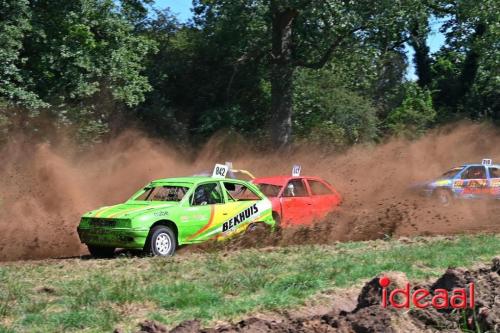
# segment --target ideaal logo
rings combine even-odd
[[[237,215],[227,221],[223,223],[222,230],[224,232],[229,230],[235,227],[246,220],[247,219],[251,216],[257,213],[258,213],[259,209],[258,210],[257,204],[254,204]]]
[[[433,294],[429,291],[427,289],[421,288],[411,292],[410,284],[406,283],[405,289],[400,289],[396,288],[389,293],[387,288],[391,282],[389,278],[384,276],[379,279],[379,284],[382,288],[382,300],[381,305],[384,309],[389,305],[395,308],[410,308],[410,302],[416,307],[422,309],[431,306],[437,309],[451,308],[458,309],[474,308],[475,301],[474,298],[474,283],[470,283],[468,288],[457,288],[451,291],[444,289],[435,289]]]

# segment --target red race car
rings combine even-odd
[[[252,182],[258,185],[261,191],[272,201],[273,211],[273,216],[276,222],[283,227],[295,225],[311,225],[313,221],[323,219],[327,214],[335,209],[341,202],[341,196],[329,183],[318,177],[300,176],[300,166],[294,166],[292,176],[280,176],[261,178],[256,178]]]

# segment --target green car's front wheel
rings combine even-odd
[[[110,258],[114,256],[115,248],[113,247],[105,247],[99,246],[87,245],[89,251],[92,256],[96,258]]]
[[[176,250],[177,244],[177,240],[175,234],[172,229],[166,226],[161,225],[155,227],[151,230],[149,239],[146,246],[145,250],[155,256],[172,256]]]

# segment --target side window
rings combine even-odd
[[[461,178],[464,179],[486,179],[486,175],[485,168],[482,166],[471,166],[466,170],[462,173]]]
[[[260,197],[256,194],[250,189],[247,186],[230,182],[224,182],[224,187],[226,188],[228,195],[229,200],[234,202],[235,201],[249,201],[260,200]]]
[[[296,179],[289,181],[289,182],[286,186],[283,197],[299,197],[308,196],[307,190],[306,189],[302,180],[298,179]]]
[[[223,198],[219,183],[215,182],[211,183],[203,184],[197,187],[191,199],[191,204],[194,206],[216,204],[223,203]]]
[[[500,178],[500,170],[499,168],[491,167],[489,169],[491,179],[492,178]]]
[[[333,193],[332,192],[326,185],[319,181],[312,180],[308,180],[309,185],[312,193],[312,195],[330,195]]]

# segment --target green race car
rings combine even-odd
[[[162,179],[153,181],[137,192],[125,203],[93,210],[83,215],[77,230],[81,241],[87,245],[91,255],[98,257],[108,257],[113,255],[115,248],[140,249],[158,256],[172,256],[179,245],[198,243],[210,240],[221,240],[243,232],[259,223],[274,229],[271,203],[255,185],[241,180],[209,177],[194,177]]]

